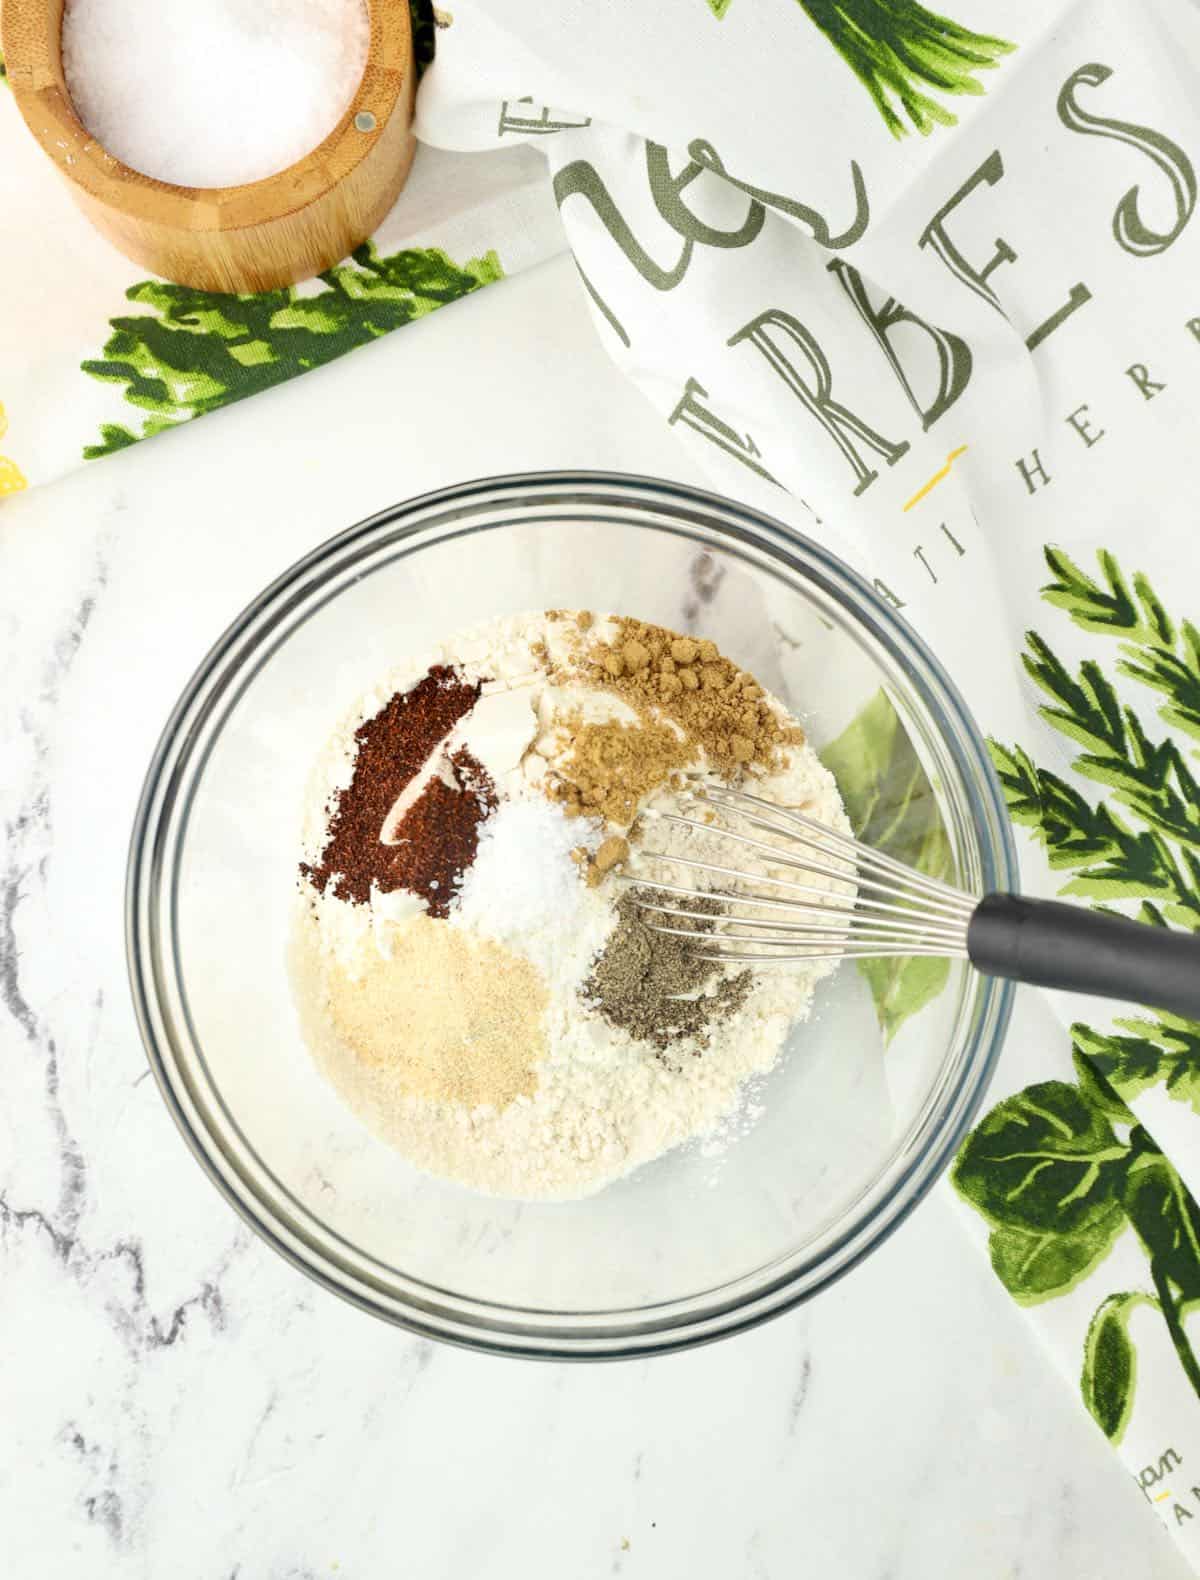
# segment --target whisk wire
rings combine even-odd
[[[657,924],[651,930],[662,936],[685,938],[706,946],[710,950],[718,948],[723,956],[728,956],[731,948],[753,945],[772,950],[793,950],[799,947],[811,949],[815,957],[843,958],[860,949],[902,955],[925,951],[944,955],[958,952],[960,946],[952,941],[938,942],[906,936],[891,938],[885,935],[870,937],[796,934],[784,937],[757,934],[712,936],[689,928],[672,928]],[[760,957],[769,960],[777,957],[771,955]]]
[[[808,885],[766,874],[748,874],[738,869],[664,852],[652,852],[653,859],[663,863],[743,882],[751,881],[789,890],[793,894],[821,897],[819,902],[792,901],[793,909],[811,914],[829,914],[840,910],[849,917],[883,915],[929,920],[912,902],[897,904],[874,898],[857,898],[851,893],[841,894],[818,885]],[[619,873],[620,880],[645,888],[694,897],[700,894],[725,901],[754,907],[771,904],[771,897],[726,891],[701,890],[667,883],[640,872]],[[946,916],[946,922],[949,926],[955,919]],[[962,916],[960,925],[965,925],[966,917]]]
[[[664,905],[643,898],[639,903],[642,910],[682,918],[690,918],[705,924],[704,928],[691,930],[697,936],[702,936],[710,923],[720,932],[735,928],[756,927],[794,933],[801,927],[810,932],[825,932],[840,936],[845,936],[853,917],[849,911],[831,913],[845,917],[842,921],[824,919],[829,913],[819,907],[813,908],[811,920],[803,921],[774,919],[758,915],[751,917],[738,917],[731,915],[710,916],[673,905]],[[878,918],[866,920],[866,930],[897,935],[930,936],[931,930],[917,921]],[[953,939],[961,936],[961,930],[947,927],[934,930],[938,935]],[[721,891],[709,891],[711,897],[718,898]]]
[[[856,873],[873,872],[885,875],[896,885],[916,891],[958,911],[973,906],[971,897],[941,880],[919,872],[885,853],[864,845],[853,837],[820,823],[797,809],[766,801],[747,792],[727,790],[722,786],[692,792],[693,799],[714,802],[737,816],[803,845],[851,863]],[[785,823],[772,822],[757,811],[748,811],[739,804],[743,800],[778,815]],[[734,838],[733,830],[720,830]],[[838,858],[838,850],[845,854]]]
[[[750,793],[719,786],[711,786],[691,791],[692,798],[701,801],[708,801],[741,818],[761,817],[770,812],[785,826],[773,825],[776,832],[784,833],[790,838],[813,843],[824,849],[834,848],[843,852],[845,858],[860,868],[866,866],[887,872],[899,882],[938,894],[944,899],[956,903],[965,899],[962,891],[939,878],[920,872],[887,853],[866,845],[856,838],[821,822],[796,807],[767,801]],[[752,813],[743,802],[754,808]]]
[[[856,884],[860,891],[866,889],[903,899],[906,890],[914,891],[911,899],[957,920],[970,911],[970,902],[961,897],[955,904],[944,902],[939,895],[927,893],[922,886],[889,877],[888,881],[862,876],[861,869],[875,870],[875,865],[864,859],[860,864],[860,871],[846,870],[846,858],[836,858],[844,863],[838,868],[809,858],[789,855],[778,847],[725,828],[716,829],[711,825],[672,813],[654,813],[654,820],[690,827],[702,832],[714,833],[745,847],[768,854],[775,864]],[[799,838],[800,843],[819,849],[815,841]],[[765,874],[755,874],[758,881],[770,881]],[[768,826],[764,821],[745,814],[752,821]]]
[[[803,813],[740,790],[700,784],[693,795],[708,807],[703,821],[668,813],[667,823],[729,841],[727,850],[745,852],[755,871],[721,864],[722,845],[667,839],[668,849],[638,854],[633,867],[678,865],[680,882],[627,869],[621,879],[637,885],[637,903],[653,929],[687,941],[696,957],[722,966],[826,965],[843,958],[861,961],[899,957],[961,958],[983,975],[1146,1004],[1188,1019],[1200,1019],[1200,935],[1015,893],[992,892],[976,897],[914,870]],[[808,884],[776,875],[780,868],[823,882]],[[738,828],[760,830],[768,839],[753,838]],[[675,854],[676,844],[694,854]],[[717,861],[696,859],[711,852]]]
[[[694,942],[696,957],[718,963],[764,964],[914,956],[967,958],[967,931],[976,901],[939,879],[928,877],[797,810],[742,791],[706,786],[693,792],[691,799],[717,814],[707,820],[666,811],[651,813],[654,821],[719,839],[753,859],[760,870],[750,871],[672,849],[645,851],[617,879],[637,889],[639,908],[653,919],[646,924],[657,933]],[[696,874],[699,882],[718,880],[715,887],[700,887],[656,875],[660,866]],[[726,824],[732,817],[773,839],[760,838]]]
[[[795,918],[804,918],[790,923],[794,927],[813,925],[811,918],[818,918],[827,922],[835,918],[845,918],[835,926],[839,932],[853,924],[859,932],[875,925],[897,925],[911,921],[922,933],[957,940],[963,936],[966,927],[941,922],[929,927],[919,926],[919,914],[909,908],[895,907],[888,911],[873,908],[877,902],[865,902],[858,907],[850,896],[842,897],[847,903],[835,904],[797,900],[782,900],[762,895],[741,895],[722,889],[698,890],[690,886],[675,884],[627,872],[616,875],[618,881],[658,893],[675,895],[693,901],[702,897],[730,906],[742,906],[757,913],[763,910],[782,912]],[[695,919],[700,913],[686,906],[658,906],[662,912]],[[758,917],[739,918],[723,913],[713,921],[754,920]],[[642,909],[656,908],[643,899],[640,903]],[[811,890],[817,894],[827,894],[822,890]]]
[[[934,946],[917,945],[912,947],[882,947],[867,949],[852,946],[834,951],[825,948],[784,954],[766,955],[759,952],[722,949],[718,951],[700,950],[695,951],[696,958],[717,963],[753,963],[759,965],[768,965],[848,959],[894,958],[898,957],[967,958],[965,945],[961,950]]]

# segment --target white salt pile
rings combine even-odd
[[[528,957],[556,987],[565,987],[582,979],[613,925],[612,903],[582,882],[571,853],[579,848],[594,849],[599,836],[585,824],[568,819],[561,807],[548,801],[505,801],[483,827],[474,863],[464,877],[452,921]]]
[[[111,153],[141,173],[175,184],[202,188],[256,181],[284,169],[325,140],[347,109],[363,77],[370,28],[363,0],[95,0],[68,0],[63,16],[62,49],[67,84],[76,112],[88,131]]]

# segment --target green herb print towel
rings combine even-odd
[[[1,492],[45,479],[303,371],[568,246],[602,343],[723,489],[771,511],[787,493],[805,502],[809,531],[854,564],[935,649],[982,722],[1019,836],[1025,888],[1189,929],[1200,926],[1200,552],[1192,474],[1200,406],[1200,14],[1189,0],[751,0],[562,0],[555,6],[451,0],[417,101],[421,150],[410,186],[374,241],[318,281],[264,298],[207,298],[138,276],[75,217],[1,95],[0,282]],[[967,1229],[1129,1471],[1132,1488],[1200,1566],[1200,1025],[1126,1007],[1022,991],[994,1085],[944,1187]],[[929,872],[945,870],[950,849],[921,811],[932,790],[887,696],[868,697],[827,751],[859,829]],[[887,962],[867,981],[898,1072],[946,978],[936,962]]]

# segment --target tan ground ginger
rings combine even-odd
[[[587,681],[615,692],[644,717],[656,710],[680,727],[692,747],[691,761],[697,748],[702,748],[711,767],[726,777],[751,764],[769,768],[775,765],[782,746],[804,744],[803,730],[782,723],[754,678],[723,656],[711,640],[691,637],[654,625],[618,616],[614,622],[618,632],[612,641],[580,648],[579,666]]]
[[[585,723],[578,714],[563,721],[571,742],[570,750],[557,760],[549,789],[552,798],[562,803],[568,815],[592,814],[618,825],[629,826],[642,798],[695,759],[696,749],[671,724],[646,720],[635,724],[616,721]]]

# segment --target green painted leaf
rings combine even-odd
[[[1135,1124],[1135,1118],[1113,1083],[1103,1061],[1094,1058],[1092,1039],[1098,1035],[1087,1026],[1077,1024],[1072,1027],[1072,1060],[1080,1093],[1084,1101],[1095,1111],[1107,1118],[1111,1124],[1123,1126],[1123,1134]]]
[[[1044,815],[1044,803],[1038,771],[1025,751],[1018,747],[1006,747],[990,737],[987,743],[990,755],[1002,787],[1012,821],[1041,831]]]
[[[1122,1292],[1108,1296],[1093,1315],[1085,1340],[1081,1390],[1086,1407],[1111,1441],[1120,1443],[1131,1414],[1137,1380],[1137,1356],[1128,1328],[1129,1319],[1138,1306],[1155,1301],[1140,1292]]]
[[[888,959],[870,959],[859,962],[859,968],[870,988],[885,1041],[890,1042],[907,1019],[916,1014],[940,995],[948,981],[950,966],[949,961],[926,957]]]
[[[937,125],[954,125],[957,118],[931,94],[981,94],[984,90],[977,73],[997,66],[1016,46],[1000,38],[974,32],[950,18],[930,11],[914,0],[798,0],[804,11],[824,34],[869,93],[887,128],[898,138],[911,127],[926,135]]]
[[[1123,1167],[1130,1148],[1116,1136],[1106,1115],[1092,1107],[1077,1087],[1058,1080],[1032,1086],[995,1106],[962,1146],[952,1172],[953,1185],[996,1227],[1009,1227],[1032,1233],[1071,1234],[1101,1226],[1119,1202]]]
[[[934,792],[893,704],[881,689],[821,756],[837,781],[855,834],[872,846],[921,871],[946,880],[952,875],[951,853]],[[931,1002],[944,988],[950,972],[948,960],[902,958],[862,961],[859,967],[869,984],[885,1039],[890,1041],[904,1021]]]
[[[930,11],[914,0],[798,0],[802,9],[830,42],[868,92],[886,127],[897,139],[912,128],[926,135],[937,125],[955,125],[958,118],[930,94],[980,94],[985,90],[976,73],[996,66],[1017,46],[1000,38],[974,32],[951,19]],[[710,12],[720,21],[727,13],[733,0],[705,0]]]
[[[1053,546],[1046,546],[1043,555],[1054,579],[1041,590],[1046,602],[1066,610],[1077,625],[1086,630],[1106,635],[1133,633],[1138,629],[1139,621],[1136,605],[1126,585],[1116,558],[1108,551],[1100,550],[1098,558],[1106,585],[1102,586],[1083,571],[1064,551]]]
[[[1061,1233],[1055,1230],[1031,1232],[1009,1226],[994,1229],[989,1239],[989,1252],[993,1269],[1015,1300],[1024,1307],[1067,1293],[1089,1275],[1110,1251],[1116,1238],[1128,1225],[1119,1203],[1095,1222],[1072,1233]]]
[[[291,288],[250,295],[210,293],[161,281],[143,281],[127,291],[128,300],[147,311],[113,319],[102,357],[83,362],[82,370],[97,380],[121,385],[126,403],[151,415],[137,429],[108,423],[102,430],[100,443],[85,447],[84,458],[91,459],[275,385],[336,358],[503,276],[499,260],[493,251],[459,266],[437,248],[408,249],[382,257],[368,241],[346,262],[320,275],[321,290]]]
[[[1056,728],[1089,749],[1095,748],[1121,755],[1125,747],[1125,721],[1113,687],[1097,664],[1088,662],[1081,665],[1078,678],[1074,677],[1043,640],[1031,631],[1027,636],[1028,650],[1023,659],[1025,669],[1043,691],[1056,701],[1057,706],[1044,706],[1038,711]]]
[[[1091,805],[1080,791],[1059,776],[1035,766],[1023,750],[991,742],[991,750],[1014,821],[1029,827],[1045,849],[1051,867],[1074,872],[1059,892],[1105,902],[1121,900],[1159,901],[1164,920],[1191,928],[1200,927],[1200,864],[1189,847],[1177,854],[1160,827],[1138,830],[1119,818],[1113,804]],[[1180,792],[1171,783],[1144,791],[1139,787],[1137,763],[1106,763],[1103,776],[1117,787],[1113,801],[1123,801],[1137,814],[1155,818],[1190,846],[1195,839],[1200,792],[1194,805],[1190,798],[1195,788],[1189,777],[1179,777]],[[1132,734],[1139,762],[1152,762],[1154,751],[1137,745],[1141,731]],[[1097,759],[1081,756],[1076,764],[1086,772]],[[1167,759],[1174,774],[1177,754],[1173,745]],[[1142,774],[1149,783],[1154,775]]]
[[[410,0],[410,10],[412,22],[413,54],[418,80],[435,58],[437,25],[431,0]]]
[[[1171,924],[1200,929],[1200,784],[1178,739],[1153,737],[1133,707],[1120,705],[1111,681],[1094,661],[1083,662],[1073,674],[1039,635],[1030,632],[1024,661],[1027,671],[1049,700],[1040,711],[1049,724],[1081,748],[1071,764],[1076,774],[1103,787],[1109,799],[1094,806],[1078,788],[1035,764],[1019,747],[992,746],[1013,819],[1033,829],[1053,865],[1074,873],[1061,892],[1104,903],[1133,900],[1151,904],[1153,915]],[[1188,621],[1176,624],[1144,574],[1134,575],[1131,590],[1115,558],[1107,551],[1098,555],[1102,580],[1093,579],[1060,550],[1048,548],[1045,556],[1054,578],[1043,591],[1047,600],[1067,610],[1075,624],[1092,633],[1121,639],[1116,671],[1158,695],[1157,713],[1164,723],[1186,737],[1200,740],[1200,632]]]
[[[1169,1280],[1178,1304],[1200,1300],[1200,1207],[1187,1189],[1177,1171],[1140,1125],[1130,1137],[1135,1154],[1125,1174],[1123,1202],[1128,1217],[1146,1248],[1157,1278]]]
[[[1096,1266],[1128,1223],[1145,1253],[1155,1296],[1131,1292],[1111,1296],[1097,1309],[1087,1336],[1081,1385],[1088,1408],[1110,1437],[1119,1440],[1128,1420],[1136,1378],[1136,1356],[1128,1330],[1129,1314],[1144,1300],[1160,1311],[1185,1378],[1200,1396],[1200,1361],[1185,1330],[1184,1313],[1200,1301],[1200,1207],[1128,1105],[1152,1086],[1200,1111],[1200,1023],[1163,1013],[1120,1018],[1112,1031],[1073,1026],[1072,1055],[1078,1084],[1044,1082],[996,1106],[963,1146],[953,1171],[954,1184],[991,1224],[992,1266],[1016,1299],[1027,1304],[1067,1292]],[[1033,830],[1053,868],[1071,874],[1059,892],[1089,899],[1098,910],[1133,901],[1144,924],[1200,929],[1200,784],[1180,736],[1200,741],[1200,632],[1191,622],[1175,622],[1143,574],[1126,580],[1113,554],[1099,554],[1100,578],[1089,576],[1062,551],[1049,548],[1045,557],[1054,578],[1043,594],[1086,632],[1119,640],[1117,673],[1152,693],[1158,717],[1176,736],[1157,739],[1093,660],[1070,670],[1039,635],[1029,634],[1024,667],[1048,700],[1041,716],[1076,747],[1070,767],[1080,778],[1102,787],[1107,799],[1094,803],[1069,780],[1040,766],[1020,746],[991,745],[1012,819]]]
[[[1080,1024],[1071,1029],[1075,1048],[1082,1061],[1096,1071],[1127,1104],[1152,1086],[1164,1085],[1171,1098],[1188,1103],[1200,1115],[1200,1025],[1164,1014],[1155,1019],[1129,1018],[1118,1020],[1121,1033],[1106,1033]]]

